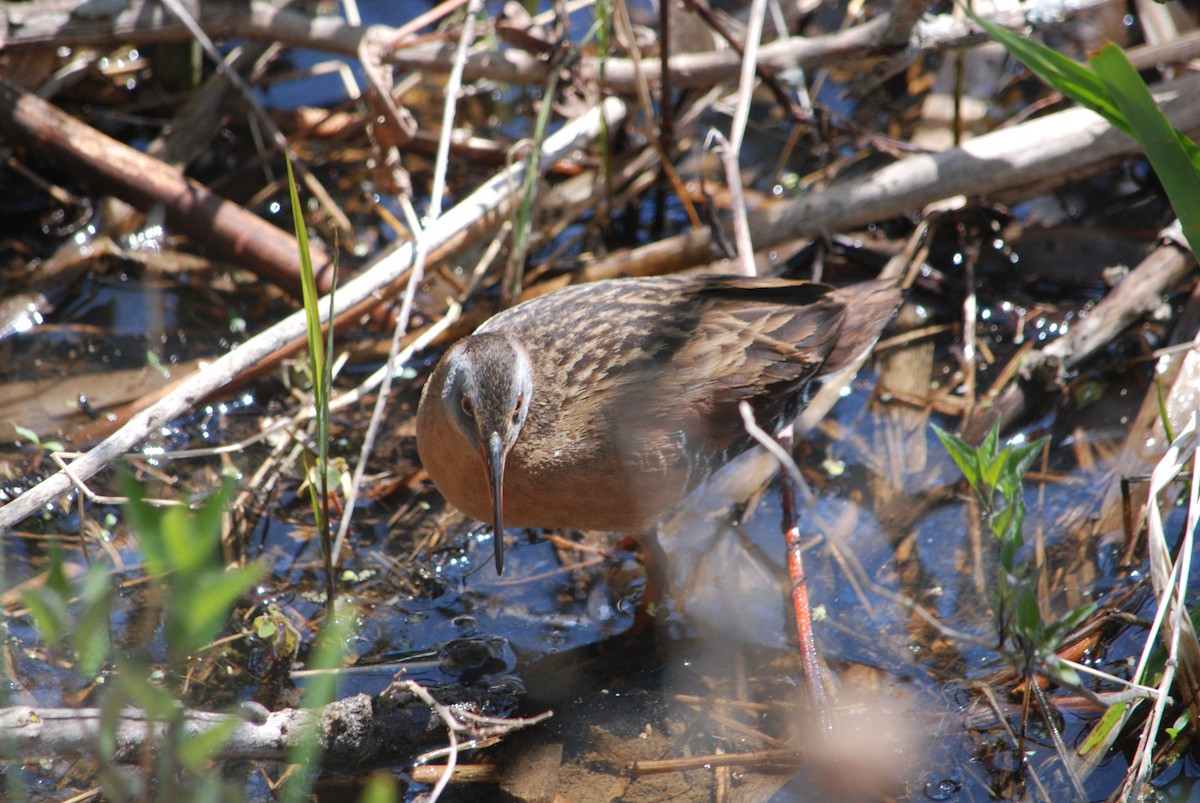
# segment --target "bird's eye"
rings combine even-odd
[[[461,399],[461,407],[464,413],[469,416],[473,416],[474,412],[474,407],[473,403],[469,397],[463,396]]]
[[[512,415],[512,420],[513,424],[518,424],[520,416],[524,403],[523,396],[518,396]]]

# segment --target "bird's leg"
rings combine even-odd
[[[641,561],[646,575],[646,583],[642,598],[635,610],[633,625],[629,631],[630,635],[638,635],[646,632],[658,614],[664,592],[669,586],[668,559],[658,539],[657,529],[652,528],[634,538],[640,548]]]

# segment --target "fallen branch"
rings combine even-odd
[[[909,156],[864,176],[833,184],[829,188],[760,209],[750,217],[752,239],[757,249],[766,249],[800,237],[817,237],[896,217],[955,196],[1016,199],[1103,171],[1114,160],[1141,153],[1137,142],[1090,111],[1075,107],[977,137],[947,152]],[[573,281],[607,278],[614,275],[670,272],[717,258],[711,230],[706,227],[595,261]],[[1160,85],[1154,89],[1154,96],[1173,124],[1187,134],[1200,131],[1200,78],[1192,77]]]
[[[255,214],[219,196],[177,170],[98,131],[12,83],[0,77],[0,138],[23,145],[34,155],[146,212],[157,206],[164,208],[169,226],[204,244],[211,253],[233,261],[299,298],[299,261],[294,237]],[[311,249],[313,266],[328,291],[330,257],[324,249],[314,244]]]
[[[242,38],[271,41],[355,58],[367,39],[397,49],[388,60],[396,66],[424,73],[450,73],[454,63],[453,44],[427,43],[405,48],[399,29],[384,25],[355,26],[336,16],[309,16],[263,0],[185,3],[213,39]],[[757,64],[775,72],[793,68],[846,67],[855,60],[874,59],[891,51],[901,64],[925,54],[963,46],[985,39],[983,32],[970,21],[956,20],[949,13],[926,18],[913,25],[912,15],[903,9],[896,15],[887,14],[845,30],[812,37],[785,37],[761,47]],[[153,0],[131,0],[109,17],[97,14],[71,14],[71,5],[60,2],[6,3],[0,10],[8,18],[0,21],[0,49],[35,46],[114,45],[117,41],[137,44],[191,40],[185,27]],[[472,53],[465,64],[464,80],[484,79],[526,85],[542,85],[545,80],[545,61],[515,48]],[[668,59],[669,83],[675,89],[708,87],[738,78],[742,59],[736,52],[676,53]],[[1088,10],[1111,4],[1112,0],[1062,0],[995,14],[988,19],[1011,29],[1047,28]],[[637,94],[637,73],[652,83],[659,83],[663,66],[654,58],[635,65],[634,59],[606,57],[604,88],[629,97]],[[589,56],[580,60],[578,75],[588,82],[601,80],[601,59]],[[897,35],[910,28],[907,47]],[[1185,61],[1189,55],[1176,53],[1174,57]]]
[[[468,715],[470,710],[486,707],[488,700],[477,699],[438,703],[407,690],[398,693],[373,696],[360,694],[330,703],[318,711],[294,708],[271,712],[257,705],[244,706],[241,715],[187,710],[183,725],[187,739],[193,739],[236,722],[227,740],[213,758],[224,761],[284,761],[293,747],[319,731],[323,752],[322,765],[342,771],[413,760],[424,751],[447,740],[446,711],[455,717]],[[110,733],[115,743],[114,760],[130,764],[144,759],[145,751],[162,737],[166,723],[152,721],[141,709],[125,708],[115,724],[108,723],[103,708],[40,708],[22,706],[0,709],[0,758],[26,760],[34,756],[99,755],[101,734]],[[501,727],[497,723],[508,722],[510,730],[540,721],[544,717],[526,720],[486,720],[494,730]]]

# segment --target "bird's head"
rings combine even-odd
[[[498,574],[503,571],[503,477],[506,458],[520,435],[528,414],[533,388],[531,361],[523,346],[510,337],[498,334],[476,334],[462,341],[447,355],[447,371],[441,399],[449,417],[481,458],[492,498],[496,565]]]

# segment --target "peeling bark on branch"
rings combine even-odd
[[[318,715],[307,709],[286,709],[257,717],[197,711],[187,711],[184,729],[190,735],[199,735],[238,719],[228,741],[215,757],[219,760],[248,760],[281,761],[316,725],[321,728],[324,766],[342,769],[360,768],[413,757],[422,751],[446,741],[446,729],[442,720],[426,703],[406,694],[397,699],[361,694],[328,704]],[[62,708],[44,709],[22,706],[0,710],[0,758],[25,760],[32,756],[97,754],[103,713],[99,708],[73,709]],[[150,739],[156,739],[165,726],[149,722],[140,709],[125,709],[115,731],[117,762],[137,762]]]

